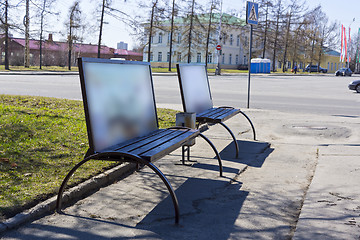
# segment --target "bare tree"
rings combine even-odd
[[[29,68],[30,64],[30,56],[29,39],[29,28],[30,24],[29,9],[29,0],[26,0],[26,13],[24,18],[25,32],[25,47],[24,62],[24,66],[25,68]]]
[[[48,16],[55,16],[59,14],[60,13],[52,11],[52,7],[56,0],[40,0],[36,2],[34,1],[31,2],[36,6],[36,10],[35,12],[38,20],[37,24],[39,25],[38,33],[39,41],[39,68],[42,69],[43,61],[43,50],[44,36],[44,32],[46,32],[46,28],[48,27],[47,21],[46,20]]]
[[[207,67],[209,53],[209,49],[211,33],[214,32],[215,29],[213,29],[213,13],[215,9],[217,9],[216,5],[217,6],[219,5],[219,1],[215,0],[211,0],[210,3],[210,9],[209,13],[208,26],[206,32],[206,38],[205,55],[205,63]]]
[[[273,11],[273,17],[276,19],[275,22],[274,26],[275,28],[273,32],[273,55],[272,64],[273,72],[277,71],[276,70],[276,60],[277,56],[278,44],[280,32],[281,20],[283,16],[283,4],[282,0],[277,0],[277,1],[274,6]]]
[[[259,13],[259,17],[261,17],[261,19],[259,22],[259,30],[260,28],[263,32],[263,37],[262,35],[263,41],[262,58],[265,58],[265,55],[267,47],[267,40],[270,22],[270,11],[273,6],[273,4],[271,0],[261,0],[260,4],[259,2],[260,9],[259,7],[260,12]]]
[[[172,55],[173,49],[172,51],[173,46],[173,42],[174,26],[174,19],[176,12],[175,4],[175,0],[173,0],[172,5],[171,18],[170,35],[170,39],[169,56],[169,60],[168,71],[171,72],[172,56]]]
[[[9,7],[8,0],[5,0],[4,4],[2,4],[2,8],[1,10],[3,13],[1,16],[0,20],[2,24],[3,32],[4,30],[5,39],[4,44],[5,60],[4,62],[6,71],[7,70],[9,70],[9,56],[8,52],[9,38],[9,28],[8,15],[8,11]]]
[[[292,24],[300,24],[302,21],[303,14],[305,10],[304,7],[304,2],[301,2],[293,1],[291,5],[290,4],[288,12],[286,15],[286,30],[284,42],[283,64],[283,68],[282,71],[285,72],[286,68],[285,64],[287,61],[287,53],[289,45],[289,40],[291,32],[290,32]]]
[[[75,31],[81,27],[81,11],[79,5],[80,0],[76,0],[69,10],[69,16],[68,31],[69,29],[68,36],[68,69],[71,70],[72,61],[72,54],[73,42],[78,38],[75,32]]]

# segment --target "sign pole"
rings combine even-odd
[[[249,108],[250,100],[250,90],[251,74],[251,66],[252,50],[252,42],[253,30],[253,26],[251,23],[250,28],[250,32],[249,36],[250,34],[249,41],[249,52],[248,69],[248,93],[247,104],[247,108]]]
[[[253,1],[254,2],[247,1],[246,6],[246,23],[250,25],[249,38],[249,50],[248,69],[248,93],[247,104],[247,108],[249,108],[250,104],[250,93],[251,73],[251,64],[252,52],[253,32],[253,25],[257,25],[258,23],[258,4]]]

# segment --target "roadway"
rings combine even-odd
[[[312,113],[328,115],[356,116],[360,116],[359,102],[360,104],[360,94],[348,90],[347,86],[350,81],[360,78],[359,76],[354,75],[351,77],[336,77],[330,74],[322,75],[280,75],[273,74],[269,75],[252,75],[251,82],[251,87],[250,108],[260,109],[277,110],[289,112]],[[72,99],[81,99],[79,79],[78,75],[0,75],[0,94],[11,94],[41,96]],[[209,76],[209,79],[215,106],[229,105],[242,108],[246,108],[247,104],[247,75],[243,74],[236,75]],[[157,103],[161,106],[172,105],[180,109],[181,103],[180,93],[178,87],[177,77],[164,74],[156,74],[154,77],[154,84],[156,99]]]

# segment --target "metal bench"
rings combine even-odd
[[[216,148],[199,130],[182,127],[174,127],[166,129],[159,129],[151,72],[151,67],[149,63],[87,58],[80,58],[78,62],[87,129],[89,144],[89,148],[83,160],[71,169],[63,181],[58,193],[56,208],[60,213],[62,202],[62,196],[68,181],[75,171],[86,162],[92,160],[99,160],[135,163],[139,166],[148,166],[160,177],[166,186],[171,196],[175,211],[175,222],[179,223],[179,208],[177,198],[171,185],[165,176],[153,163],[155,161],[170,153],[196,137],[200,136],[208,142],[217,154]],[[221,160],[219,158],[220,174],[222,174]]]
[[[225,106],[221,107],[213,107],[212,98],[208,79],[207,70],[205,64],[177,64],[177,69],[181,95],[184,112],[196,112],[196,120],[198,124],[198,129],[201,124],[220,124],[229,132],[234,141],[236,152],[236,158],[238,158],[239,152],[239,147],[237,142],[235,136],[228,126],[223,122],[240,113],[247,119],[251,126],[253,133],[253,139],[256,140],[256,134],[254,126],[249,117],[239,109]],[[183,146],[183,152],[187,151],[189,155],[189,146]]]

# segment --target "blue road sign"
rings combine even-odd
[[[247,1],[246,10],[246,23],[249,24],[257,25],[258,23],[258,3],[254,3],[254,2]]]

